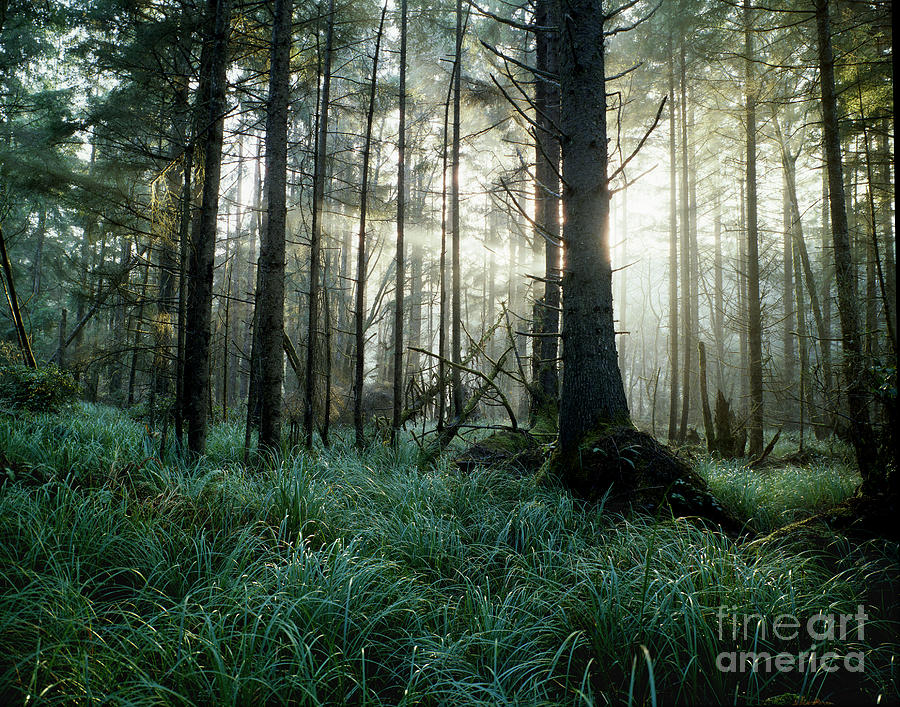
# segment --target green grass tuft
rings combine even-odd
[[[751,547],[683,521],[625,518],[583,505],[569,495],[493,469],[461,474],[443,459],[426,469],[417,468],[415,445],[355,450],[349,442],[310,454],[298,451],[247,470],[241,465],[243,432],[237,425],[221,425],[210,433],[210,455],[195,464],[158,454],[158,443],[143,426],[108,408],[83,405],[73,414],[0,420],[0,702],[179,704],[680,704],[755,702],[789,693],[811,699],[896,700],[897,605],[891,593],[898,578],[897,546],[873,541],[860,547],[834,536],[825,550],[800,551],[778,543]],[[865,637],[833,648],[865,652],[864,674],[722,673],[715,668],[721,651],[809,648],[753,638],[736,641],[720,626],[719,607],[772,620],[778,614],[850,613],[862,602],[871,616]],[[857,480],[846,467],[822,465],[752,472],[735,465],[705,462],[700,469],[719,495],[759,530],[769,529],[850,493]]]

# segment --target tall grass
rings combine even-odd
[[[753,702],[784,693],[823,698],[896,699],[897,606],[886,590],[897,586],[896,547],[875,541],[859,547],[833,537],[829,550],[801,552],[786,546],[746,546],[683,521],[625,518],[582,505],[566,494],[488,469],[462,475],[444,460],[427,470],[415,467],[415,447],[354,449],[347,443],[310,454],[297,451],[254,470],[241,467],[240,429],[226,425],[212,432],[208,458],[194,464],[160,458],[145,429],[110,409],[85,405],[75,416],[0,419],[0,452],[9,471],[0,490],[0,701],[45,703],[103,701],[134,704],[681,704]],[[786,648],[771,641],[735,639],[720,626],[719,606],[736,615],[850,613],[864,603],[871,617],[866,640],[835,648],[864,650],[866,671],[849,683],[844,673],[723,673],[715,668],[720,651]],[[730,502],[743,509],[772,508],[754,521],[760,525],[777,522],[780,507],[811,507],[823,499],[800,493],[790,498],[740,476],[742,470],[706,464],[705,471],[720,491],[738,488]]]
[[[841,457],[836,459],[817,458],[803,465],[789,463],[778,467],[749,468],[742,460],[726,461],[704,458],[695,467],[707,480],[713,493],[740,517],[745,518],[752,529],[765,533],[834,506],[853,494],[861,482],[860,475]]]

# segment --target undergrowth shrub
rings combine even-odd
[[[0,406],[17,411],[38,412],[54,412],[77,399],[78,387],[71,375],[54,364],[43,364],[34,369],[19,363],[5,362],[0,364]]]

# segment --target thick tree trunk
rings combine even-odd
[[[191,234],[191,246],[189,256],[185,338],[184,389],[188,428],[188,448],[195,453],[204,453],[206,443],[210,378],[210,335],[213,275],[227,84],[226,77],[228,43],[231,13],[231,0],[209,0],[207,8],[207,36],[202,57],[197,109],[197,142],[203,154],[204,179],[201,206]]]
[[[565,264],[562,281],[563,301],[563,378],[560,404],[559,451],[564,458],[575,454],[579,444],[590,430],[603,423],[627,422],[629,415],[616,354],[612,294],[612,273],[609,249],[609,190],[607,178],[606,86],[604,68],[603,12],[599,0],[569,0],[560,14],[561,21],[559,54],[561,139],[564,189],[563,194]]]
[[[844,194],[833,55],[828,0],[815,0],[818,53],[822,99],[824,144],[829,187],[832,234],[839,312],[842,332],[843,366],[853,444],[865,491],[875,491],[881,474],[878,469],[874,436],[870,425],[866,391],[868,379],[862,348],[859,324],[856,271],[853,264]]]
[[[279,449],[281,432],[283,373],[284,301],[287,155],[287,134],[290,82],[290,67],[292,0],[275,0],[267,109],[266,142],[266,214],[261,236],[256,299],[259,354],[259,448]]]

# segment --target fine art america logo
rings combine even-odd
[[[723,606],[718,609],[718,637],[720,641],[733,641],[735,645],[752,643],[753,647],[770,646],[779,642],[795,642],[800,646],[799,650],[778,652],[763,650],[720,652],[716,660],[717,668],[722,672],[814,672],[818,671],[833,672],[841,670],[860,673],[864,671],[864,655],[862,651],[840,651],[841,643],[865,639],[865,622],[870,618],[859,604],[855,614],[827,614],[817,613],[804,619],[792,614],[781,614],[770,620],[760,614],[738,614]]]

